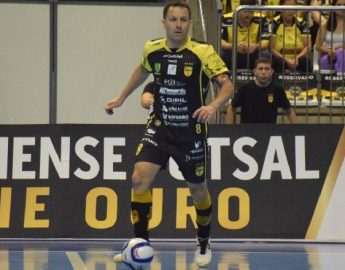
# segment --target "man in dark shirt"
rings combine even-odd
[[[235,109],[241,106],[241,123],[276,123],[277,117],[277,109],[282,107],[285,111],[290,123],[296,123],[296,115],[289,101],[283,88],[279,85],[272,83],[272,78],[273,72],[271,59],[262,57],[257,59],[255,63],[255,67],[253,71],[255,76],[255,81],[252,81],[240,87],[231,101],[231,103],[228,108],[225,122],[228,124],[233,124],[234,122]]]

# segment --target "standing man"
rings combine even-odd
[[[209,243],[211,220],[212,204],[206,181],[207,155],[207,122],[215,115],[217,111],[232,95],[232,86],[226,66],[212,46],[193,41],[188,34],[191,23],[191,8],[183,1],[171,1],[164,6],[162,23],[166,31],[166,38],[148,41],[145,45],[141,64],[135,68],[128,82],[116,98],[109,101],[106,105],[106,111],[111,113],[112,109],[120,107],[127,97],[146,80],[149,74],[153,73],[155,85],[153,110],[147,123],[144,134],[136,152],[136,160],[132,177],[131,215],[134,222],[134,236],[149,239],[148,226],[152,203],[152,198],[150,186],[159,170],[165,166],[171,156],[176,162],[186,181],[193,199],[196,211],[197,235],[197,250],[195,254],[195,264],[200,267],[207,266],[211,260],[211,251]],[[219,92],[216,98],[207,105],[205,103],[209,80],[210,79],[219,86]],[[116,255],[114,261],[118,260],[120,256]]]
[[[290,123],[292,124],[296,123],[296,115],[290,103],[282,86],[272,83],[272,78],[274,70],[272,68],[272,61],[268,58],[263,57],[257,59],[255,63],[255,67],[253,71],[255,76],[255,81],[249,82],[238,89],[227,110],[225,123],[230,124],[234,124],[235,108],[241,107],[241,123],[276,123],[277,117],[277,109],[280,107],[284,109],[288,118]]]

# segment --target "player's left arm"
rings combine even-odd
[[[222,105],[226,103],[233,94],[233,85],[231,81],[228,73],[224,73],[217,75],[212,79],[219,88],[219,90],[218,94],[215,99],[212,100],[208,105],[198,108],[193,114],[193,118],[197,118],[197,121],[203,123],[208,121],[213,118],[217,111],[218,110],[219,110]]]

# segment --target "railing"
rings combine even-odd
[[[345,82],[345,73],[335,74],[331,70],[326,71],[318,68],[320,61],[320,57],[313,47],[312,52],[311,57],[313,61],[313,65],[307,69],[307,74],[299,74],[295,72],[288,71],[276,77],[281,80],[281,82],[290,96],[290,100],[296,110],[300,123],[339,123],[344,124],[345,120],[345,90],[344,86]],[[261,13],[267,11],[300,11],[308,13],[313,11],[326,12],[343,11],[345,15],[345,6],[339,6],[260,6],[241,6],[236,9],[233,16],[233,25],[237,25],[239,20],[238,16],[241,11],[253,11]],[[237,51],[232,49],[232,78],[238,77],[237,60]],[[238,39],[237,28],[233,26],[233,49]],[[234,79],[233,82],[235,89],[241,81]],[[323,89],[328,83],[328,90]],[[304,89],[299,86],[304,85]]]

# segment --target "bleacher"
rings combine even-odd
[[[309,59],[311,63],[310,68],[305,72],[292,71],[287,69],[282,73],[276,73],[273,79],[282,84],[292,105],[297,113],[299,123],[336,123],[345,124],[345,78],[344,74],[336,74],[331,70],[323,70],[319,69],[320,55],[313,46],[310,50]],[[248,79],[253,79],[252,73],[250,69],[242,70],[232,70],[232,77],[236,74],[234,82],[236,89]],[[321,11],[324,13],[331,9],[334,10],[344,8],[342,7],[331,7],[299,6],[293,8],[294,12],[303,11],[306,17],[309,18],[312,11]],[[256,12],[263,13],[269,10],[277,10],[279,7],[266,6],[255,6]],[[204,1],[198,1],[204,3],[204,10],[207,15],[211,11],[205,10],[206,6],[210,10],[211,4]],[[253,10],[254,6],[243,6],[238,9]],[[309,30],[313,25],[308,19]],[[287,121],[282,118],[279,122],[283,123]],[[219,33],[218,38],[221,39],[221,33]],[[222,12],[217,11],[220,17]],[[218,46],[218,40],[214,43]],[[289,8],[287,5],[285,8]]]

